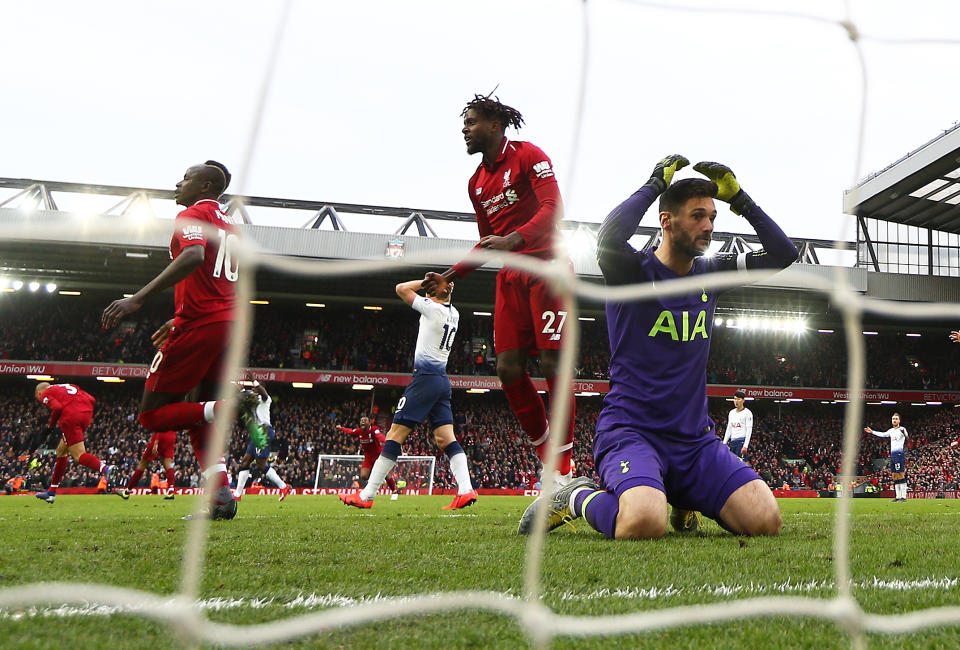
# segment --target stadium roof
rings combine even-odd
[[[954,233],[960,233],[960,122],[954,127],[882,170],[870,176],[845,192],[843,201],[844,213]]]

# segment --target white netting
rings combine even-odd
[[[836,501],[833,562],[837,592],[834,598],[764,597],[614,616],[588,617],[558,615],[541,603],[541,565],[545,536],[544,522],[540,519],[527,544],[523,598],[508,598],[493,592],[448,592],[391,600],[350,606],[254,625],[228,625],[210,622],[196,605],[209,522],[201,516],[191,522],[185,545],[181,589],[176,597],[162,597],[148,592],[97,584],[47,583],[0,589],[0,609],[59,604],[99,604],[167,623],[187,640],[237,646],[280,642],[331,629],[348,627],[409,615],[465,609],[495,611],[513,618],[539,647],[559,636],[604,636],[687,625],[780,615],[800,616],[834,621],[850,634],[855,646],[863,645],[863,632],[900,633],[960,623],[960,607],[935,608],[888,616],[866,615],[851,594],[849,551],[851,490],[844,490],[844,497]],[[891,315],[888,303],[862,297],[840,280],[830,281],[793,267],[782,274],[828,296],[833,307],[843,314],[847,342],[850,401],[846,408],[841,484],[847,485],[852,478],[862,420],[865,355],[861,326],[863,313]],[[504,265],[549,278],[568,311],[569,341],[578,341],[578,298],[620,300],[683,294],[695,290],[732,287],[769,277],[769,272],[724,273],[663,284],[604,288],[578,280],[566,265],[541,262],[518,256],[500,256],[479,252],[472,255],[479,260],[503,259]],[[240,378],[251,327],[252,278],[258,265],[285,273],[307,276],[339,276],[397,269],[398,261],[319,262],[267,255],[244,242],[238,250],[243,271],[237,289],[241,312],[229,350],[229,376]],[[64,223],[28,225],[6,223],[0,226],[2,237],[27,240],[39,230],[54,228],[64,237],[79,239],[110,235],[117,225]],[[673,11],[720,11],[819,21],[838,27],[853,42],[862,70],[864,65],[857,30],[850,16],[838,21],[799,13],[709,9],[635,1],[631,4]],[[577,347],[571,344],[561,351],[557,395],[551,409],[550,426],[555,432],[564,430]],[[257,113],[241,170],[247,170],[255,154],[260,117],[290,2],[283,9]],[[903,319],[960,317],[960,304],[896,304],[896,315]],[[587,84],[586,65],[588,48],[587,3],[583,7],[583,66],[573,150],[579,148],[580,114]],[[235,413],[218,413],[215,441],[210,451],[214,458],[224,449],[227,429]],[[855,180],[859,173],[866,108],[865,101],[860,108],[856,166],[850,176]],[[545,472],[555,469],[557,436],[550,438],[550,457]],[[401,264],[422,265],[432,260],[410,255]],[[651,163],[668,152],[647,152]],[[554,486],[548,481],[544,492],[548,499]],[[571,194],[572,176],[564,192]],[[220,395],[227,398],[227,384]]]
[[[320,454],[318,458],[314,485],[314,489],[322,488],[345,489],[354,487],[354,482],[359,480],[360,471],[364,456],[360,455],[342,455]],[[427,495],[433,495],[434,478],[436,462],[436,456],[414,456],[402,455],[397,457],[397,464],[390,474],[398,481],[398,489],[426,490]],[[382,493],[387,491],[384,485],[380,487]]]

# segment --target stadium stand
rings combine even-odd
[[[390,306],[382,311],[365,311],[355,304],[332,304],[321,310],[280,302],[258,308],[250,351],[250,367],[405,372],[412,368],[412,341],[416,339],[417,318],[413,313]],[[145,363],[154,355],[149,335],[169,316],[162,301],[148,306],[114,332],[101,332],[98,313],[108,301],[107,296],[65,297],[34,294],[3,295],[4,308],[0,313],[0,359]],[[825,335],[810,329],[801,334],[788,331],[759,331],[742,328],[716,327],[708,370],[709,384],[845,388],[846,352],[840,331]],[[923,336],[905,337],[905,330],[889,329],[867,338],[867,388],[958,390],[959,386],[960,347],[949,343],[945,329],[928,330]],[[457,341],[448,364],[449,374],[494,376],[495,366],[492,356],[492,319],[463,310]],[[577,378],[606,379],[609,353],[603,318],[583,324]]]
[[[830,490],[839,469],[843,410],[837,405],[779,405],[748,402],[755,415],[755,431],[746,459],[772,488]],[[343,388],[307,392],[274,388],[274,422],[278,435],[275,447],[277,470],[290,484],[298,488],[313,487],[318,454],[357,454],[357,443],[336,429],[336,424],[353,425],[370,409],[371,401]],[[468,395],[458,391],[454,400],[457,435],[469,455],[473,483],[480,488],[535,489],[539,462],[523,436],[504,399],[498,394]],[[956,490],[955,470],[960,448],[950,445],[960,434],[960,418],[951,407],[915,407],[901,410],[910,435],[907,446],[911,489],[927,491]],[[46,413],[30,396],[31,381],[3,381],[6,396],[0,407],[0,485],[17,476],[25,476],[24,491],[45,486],[52,471],[52,454],[33,455],[24,447],[30,434],[46,425]],[[89,386],[98,399],[95,418],[87,437],[89,450],[120,468],[116,479],[124,481],[139,460],[149,436],[136,420],[139,386]],[[601,401],[597,398],[579,398],[574,460],[579,474],[592,475],[592,436]],[[881,490],[892,484],[886,461],[889,450],[886,440],[864,435],[856,474]],[[453,487],[452,476],[427,431],[421,427],[411,436],[403,451],[409,455],[432,455],[438,458],[433,484],[440,489]],[[201,477],[185,437],[180,437],[176,457],[178,487],[196,487]],[[99,478],[91,471],[72,463],[63,487],[95,487]],[[244,434],[238,430],[231,441],[229,467],[233,476],[247,442]],[[887,423],[893,407],[868,406],[865,422],[879,428]],[[730,402],[713,398],[710,412],[722,435]],[[385,430],[389,422],[390,398],[375,404],[377,421]]]

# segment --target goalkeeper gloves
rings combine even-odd
[[[656,164],[647,185],[652,185],[659,195],[664,192],[669,185],[675,172],[689,164],[688,159],[678,154],[674,154],[664,158]]]
[[[736,214],[741,215],[750,210],[754,203],[752,199],[742,190],[734,174],[730,168],[720,163],[714,162],[699,162],[692,168],[704,175],[718,186],[716,198],[729,204],[731,210]]]

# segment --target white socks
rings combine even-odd
[[[450,467],[458,487],[458,494],[465,494],[471,492],[473,489],[468,468],[466,453],[458,453],[449,458]]]
[[[249,478],[251,472],[248,470],[241,470],[238,474],[235,495],[242,495],[246,484]]]
[[[396,461],[386,458],[382,454],[375,462],[370,474],[367,484],[360,493],[360,498],[365,501],[369,501],[373,499],[388,474],[396,466]]]
[[[274,483],[278,488],[283,489],[287,487],[286,483],[282,480],[276,472],[274,468],[271,465],[266,472],[266,477]]]

